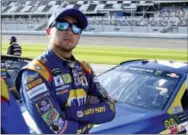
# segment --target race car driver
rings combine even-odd
[[[42,133],[56,133],[63,134],[74,133],[88,133],[94,124],[99,124],[111,121],[115,115],[115,109],[114,102],[110,100],[110,99],[95,77],[93,71],[88,63],[78,60],[73,56],[72,51],[77,45],[82,32],[87,26],[88,22],[84,14],[78,10],[74,9],[66,9],[68,10],[59,11],[53,14],[49,20],[48,26],[46,30],[48,37],[50,40],[50,44],[45,52],[41,56],[34,60],[21,70],[16,80],[16,86],[18,90],[20,90],[23,101],[26,105],[26,107],[39,127]]]
[[[29,129],[23,117],[20,109],[14,97],[10,91],[8,90],[5,82],[4,79],[1,78],[1,108],[2,106],[1,114],[1,133],[4,134],[29,134]]]

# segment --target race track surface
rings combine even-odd
[[[81,36],[80,40],[79,45],[86,45],[90,46],[94,45],[103,46],[120,46],[138,48],[157,48],[172,49],[176,49],[187,50],[188,46],[188,41],[185,39],[170,39],[152,38],[140,38],[122,37],[97,37],[85,36]],[[44,35],[34,36],[16,35],[18,40],[20,44],[28,44],[32,43],[36,44],[47,45],[48,43],[48,38]],[[2,41],[3,43],[8,42],[11,35],[2,35]]]

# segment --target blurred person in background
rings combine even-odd
[[[26,107],[38,126],[42,133],[47,134],[65,134],[88,133],[93,126],[93,124],[100,124],[111,121],[115,115],[115,106],[113,101],[109,97],[106,91],[102,87],[95,76],[93,71],[89,64],[85,62],[77,60],[73,55],[72,52],[78,43],[82,32],[88,25],[87,19],[83,13],[75,9],[68,9],[56,12],[50,17],[46,31],[48,37],[50,41],[50,44],[44,53],[36,59],[31,62],[24,68],[19,73],[16,80],[16,87],[20,92]]]
[[[11,36],[10,41],[10,46],[9,46],[7,54],[9,55],[20,56],[21,56],[22,52],[22,48],[21,47],[17,42],[17,38],[15,36]]]

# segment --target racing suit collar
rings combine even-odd
[[[61,63],[66,65],[68,63],[75,63],[77,61],[73,55],[72,55],[70,59],[67,59],[62,57],[49,47],[48,49],[47,47],[47,53],[50,54],[51,58],[53,58],[53,63],[55,59],[55,62],[56,60],[57,64],[60,64]]]

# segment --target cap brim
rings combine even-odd
[[[81,28],[84,29],[87,27],[88,23],[86,16],[80,11],[76,9],[69,9],[59,12],[59,14],[56,14],[58,15],[54,18],[55,20],[56,21],[61,20],[66,16],[70,16],[76,19],[78,22]]]

